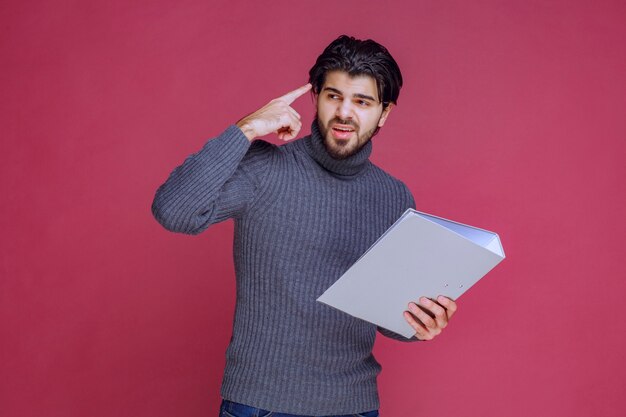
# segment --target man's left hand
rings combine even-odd
[[[408,310],[404,312],[405,319],[416,330],[415,337],[421,340],[431,340],[442,332],[443,329],[447,326],[450,319],[457,310],[457,306],[455,302],[449,298],[440,295],[435,301],[422,296],[419,301],[419,305],[413,302],[409,303]]]

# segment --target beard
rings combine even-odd
[[[316,113],[316,118],[319,130],[323,139],[323,143],[327,152],[332,158],[340,160],[345,159],[357,153],[375,136],[379,129],[378,124],[372,129],[361,134],[359,125],[351,120],[343,120],[336,117],[330,120],[325,127]],[[357,137],[344,141],[336,141],[332,136],[331,130],[330,126],[334,123],[348,125],[354,128],[354,135]]]

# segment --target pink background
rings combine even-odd
[[[229,340],[234,299],[234,282],[231,255],[232,223],[219,224],[197,238],[168,233],[151,218],[150,205],[156,188],[182,159],[246,113],[306,82],[307,71],[326,44],[342,33],[374,38],[388,47],[399,63],[406,81],[398,105],[375,141],[374,161],[408,184],[421,210],[499,232],[508,258],[459,301],[459,312],[445,333],[433,342],[407,345],[379,338],[375,352],[384,369],[379,379],[383,416],[624,416],[626,409],[624,392],[626,333],[624,329],[626,163],[626,3],[622,1],[345,1],[341,2],[145,1],[7,1],[0,3],[0,104],[1,142],[0,187],[0,416],[216,416],[225,349]],[[306,134],[314,109],[308,96],[294,105],[305,117]]]

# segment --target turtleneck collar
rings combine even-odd
[[[307,137],[304,141],[307,152],[317,163],[327,170],[335,174],[342,176],[353,176],[359,174],[369,163],[369,157],[372,151],[372,140],[368,141],[365,145],[354,154],[344,159],[335,159],[328,153],[323,142],[323,138],[320,132],[317,120],[314,120],[311,129],[311,135]]]

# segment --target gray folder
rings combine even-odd
[[[370,247],[354,265],[316,300],[409,338],[416,333],[403,316],[410,301],[418,301],[421,296],[432,298],[443,295],[455,300],[506,257],[498,235],[492,232],[409,209]]]

